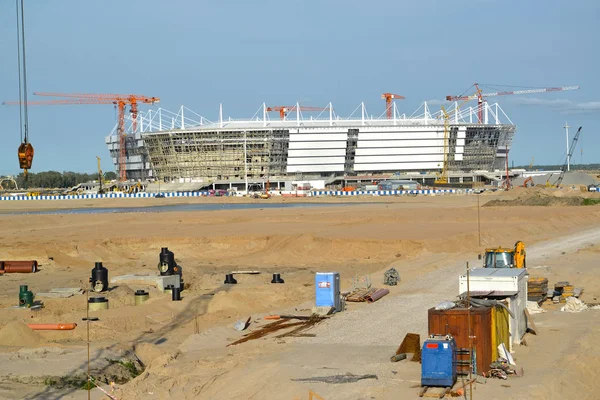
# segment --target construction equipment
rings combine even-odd
[[[101,168],[101,161],[100,157],[96,156],[97,160],[98,178],[99,183],[99,187],[98,194],[104,194],[103,182],[104,178]]]
[[[449,124],[449,116],[444,107],[442,106],[441,108],[444,115],[444,137],[443,160],[443,164],[441,173],[439,173],[435,181],[435,184],[447,184],[449,180],[448,179],[448,158]]]
[[[565,162],[561,168],[559,176],[557,180],[554,184],[550,184],[549,181],[553,175],[551,173],[546,182],[546,187],[558,187],[561,185],[564,175],[568,168],[569,161],[572,156],[580,134],[582,127],[579,127],[571,143]]]
[[[125,118],[125,110],[126,106],[130,106],[130,110],[132,121],[132,131],[136,133],[137,127],[138,104],[154,104],[159,102],[160,98],[140,95],[102,94],[75,93],[75,94],[56,93],[34,92],[34,95],[56,97],[65,97],[69,99],[57,99],[42,101],[34,101],[4,102],[5,105],[68,105],[91,104],[112,104],[116,106],[118,111],[118,118],[117,131],[119,138],[119,175],[120,181],[127,181],[126,166],[126,160],[127,156],[126,149]],[[29,157],[29,162],[33,156],[33,149],[31,145],[23,147],[24,157]],[[20,149],[19,156],[21,161],[21,147]]]
[[[424,342],[421,355],[422,359],[421,366],[421,391],[418,397],[422,397],[429,387],[444,387],[448,393],[456,382],[457,378],[457,362],[456,343],[454,338],[450,335],[431,335]]]
[[[530,183],[532,188],[534,186],[533,177],[529,176],[531,177],[526,178],[521,187],[527,188],[528,187],[527,184]]]
[[[525,246],[522,241],[517,241],[513,249],[507,248],[503,248],[500,246],[497,248],[489,248],[485,250],[484,268],[526,268],[526,255]],[[481,253],[478,259],[482,258]]]
[[[127,189],[126,193],[130,194],[134,193],[138,193],[142,191],[143,191],[143,187],[140,182],[135,183],[137,184],[132,185]]]
[[[388,93],[382,93],[381,98],[386,100],[386,113],[387,119],[391,119],[392,117],[392,105],[393,99],[405,99],[405,97],[396,94]]]
[[[484,103],[486,97],[500,96],[511,95],[528,94],[563,91],[576,90],[580,88],[580,86],[554,87],[509,91],[501,91],[486,93],[482,93],[478,83],[474,83],[472,87],[475,87],[476,92],[474,94],[466,96],[463,95],[459,96],[446,96],[446,101],[452,101],[463,100],[468,101],[478,99],[478,123],[484,123],[483,113]]]
[[[265,192],[260,195],[260,198],[263,199],[269,199],[271,196],[269,189],[270,189],[270,183],[268,179],[265,184]]]
[[[17,0],[17,35],[18,63],[19,75],[18,79],[19,89],[19,107],[21,143],[18,149],[19,168],[23,169],[25,178],[27,178],[28,170],[31,169],[34,152],[33,147],[29,141],[29,137],[28,130],[29,126],[28,122],[27,85],[26,54],[24,19],[24,0]]]
[[[281,120],[285,120],[288,113],[294,111],[324,111],[329,109],[329,107],[324,107],[326,108],[318,107],[300,106],[294,105],[296,106],[279,106],[267,107],[266,110],[268,112],[279,112]]]

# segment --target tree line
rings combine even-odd
[[[68,171],[63,172],[53,171],[44,171],[46,172],[33,173],[29,172],[26,179],[23,173],[14,178],[18,185],[19,189],[40,188],[69,188],[78,184],[98,180],[98,174],[94,173],[90,174],[86,173],[80,173]],[[118,178],[115,172],[111,171],[104,173],[105,180],[109,181]]]

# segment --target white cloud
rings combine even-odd
[[[428,100],[426,101],[428,105],[428,106],[432,106],[445,105],[449,104],[449,102],[444,100],[434,99],[430,100]]]
[[[577,113],[587,113],[600,111],[600,101],[580,102],[573,102],[572,100],[564,99],[553,99],[529,98],[525,97],[523,98],[516,98],[512,101],[516,104],[522,105],[545,106],[551,107],[557,109],[566,114]]]

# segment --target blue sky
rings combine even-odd
[[[250,118],[263,102],[273,105],[294,104],[325,106],[330,100],[341,117],[350,114],[362,100],[371,114],[378,115],[386,108],[379,94],[390,91],[407,97],[397,102],[401,112],[412,113],[423,100],[442,100],[447,95],[463,93],[474,82],[532,87],[582,85],[579,91],[489,98],[498,102],[518,127],[510,157],[517,164],[528,164],[534,156],[536,163],[563,163],[565,155],[564,121],[574,127],[583,126],[580,144],[573,162],[600,162],[598,129],[600,125],[599,38],[600,3],[596,0],[502,1],[487,0],[423,1],[288,0],[272,1],[223,0],[218,2],[173,0],[88,1],[66,0],[26,1],[26,31],[29,92],[39,91],[107,93],[136,93],[161,98],[161,106],[174,111],[182,104],[211,120],[217,120],[219,103],[223,103],[225,116]],[[47,170],[94,171],[98,154],[106,171],[114,170],[103,140],[115,124],[115,112],[110,104],[72,106],[30,107],[30,139],[36,150],[32,172]],[[0,101],[18,99],[15,1],[0,0]],[[17,106],[0,106],[0,174],[19,173],[16,150],[20,142]]]

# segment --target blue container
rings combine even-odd
[[[421,385],[435,387],[452,387],[455,383],[457,378],[456,367],[456,344],[454,338],[450,336],[435,336],[433,335],[424,342],[422,350],[422,362]]]
[[[316,307],[334,307],[336,312],[341,312],[340,291],[340,276],[338,272],[329,272],[323,273],[319,272],[315,274]]]

